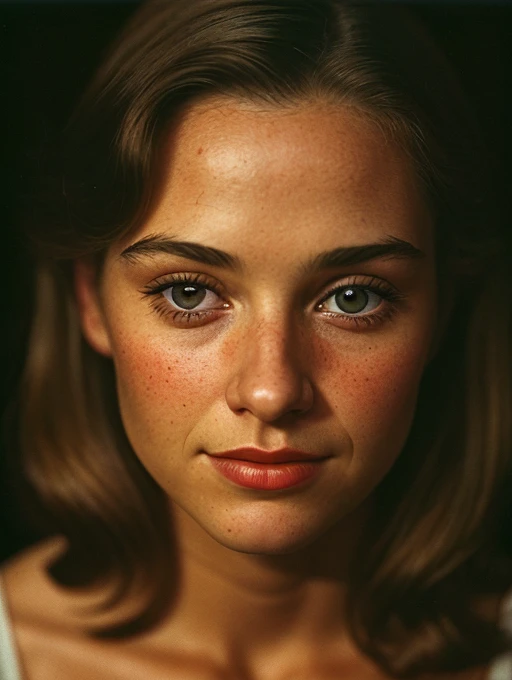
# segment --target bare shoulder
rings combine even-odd
[[[59,665],[63,665],[65,643],[70,641],[73,637],[69,624],[72,597],[54,583],[47,573],[47,567],[65,548],[65,541],[56,537],[35,545],[17,555],[6,563],[1,570],[2,585],[23,675],[28,680],[44,680],[55,675]]]
[[[1,572],[3,589],[24,680],[56,680],[73,677],[77,680],[94,677],[100,680],[108,674],[113,679],[119,677],[110,671],[113,667],[112,650],[90,638],[86,633],[86,619],[83,614],[83,595],[60,587],[52,580],[47,571],[48,566],[66,547],[65,540],[57,537],[38,544],[24,551],[3,565]]]
[[[87,630],[101,622],[89,612],[92,605],[101,601],[101,593],[83,592],[61,588],[48,576],[47,567],[67,546],[63,539],[55,538],[33,546],[3,565],[0,574],[19,656],[23,680],[91,680],[131,680],[142,677],[148,680],[221,680],[233,680],[228,669],[216,667],[212,660],[186,654],[182,648],[171,645],[164,649],[149,636],[138,640],[107,641],[91,637]],[[450,676],[450,680],[483,680],[488,677],[488,669],[480,668]],[[496,620],[501,603],[498,599],[477,603],[483,615]],[[356,671],[351,677],[368,678],[368,673]]]
[[[55,538],[38,544],[17,555],[2,566],[0,576],[17,649],[23,680],[88,680],[131,680],[142,677],[148,680],[192,680],[226,680],[225,674],[208,663],[173,650],[163,653],[152,644],[150,639],[118,641],[101,640],[88,635],[89,628],[109,622],[102,616],[93,615],[94,605],[102,601],[102,593],[70,590],[58,586],[47,573],[47,567],[66,547],[65,539]]]
[[[2,582],[8,603],[12,618],[32,616],[50,616],[59,609],[59,600],[63,596],[47,574],[46,568],[65,548],[65,540],[58,537],[54,537],[37,544],[16,555],[3,565],[1,571]]]

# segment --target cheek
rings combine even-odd
[[[173,435],[177,436],[196,422],[211,400],[213,380],[209,358],[203,353],[195,353],[189,349],[172,347],[166,338],[150,338],[146,335],[128,334],[116,339],[114,355],[120,411],[127,433],[133,444],[143,435],[148,442],[168,440]]]
[[[374,342],[365,346],[364,351],[338,356],[330,362],[328,385],[325,390],[332,409],[352,440],[355,447],[361,450],[395,450],[403,445],[409,431],[415,410],[418,389],[425,363],[425,352],[423,347],[412,344]]]

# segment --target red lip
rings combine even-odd
[[[320,456],[302,451],[297,449],[285,448],[271,451],[260,449],[253,447],[246,447],[233,450],[207,454],[216,458],[225,458],[260,463],[266,463],[270,464],[294,462],[312,462],[324,459],[327,456]]]
[[[329,456],[320,456],[289,448],[271,451],[254,448],[242,448],[234,450],[216,453],[208,455],[212,465],[221,475],[239,486],[254,489],[276,491],[300,485],[317,476],[321,470],[321,463],[326,460]]]

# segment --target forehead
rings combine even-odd
[[[430,231],[428,215],[410,162],[401,147],[386,136],[377,124],[352,107],[313,103],[282,107],[225,99],[212,99],[190,106],[173,127],[162,154],[162,171],[160,187],[154,210],[137,236],[141,237],[159,230],[191,240],[230,239],[242,226],[246,237],[251,228],[271,230],[273,239],[303,230],[302,236],[314,240],[320,224],[325,227],[323,237],[332,235],[333,245],[341,245],[340,237],[350,245],[377,240],[385,234],[397,236],[413,242],[420,248],[428,250]]]

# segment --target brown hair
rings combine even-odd
[[[19,399],[22,471],[51,529],[67,536],[69,549],[51,568],[51,575],[62,585],[90,585],[112,576],[120,586],[110,605],[119,601],[136,580],[145,588],[147,604],[135,618],[100,634],[125,635],[152,624],[164,591],[171,597],[172,532],[168,529],[164,494],[142,466],[127,441],[118,413],[112,362],[89,349],[81,334],[71,281],[73,259],[85,256],[97,257],[99,273],[107,246],[140,226],[155,198],[159,152],[170,125],[184,106],[209,95],[226,95],[284,106],[315,99],[353,107],[370,117],[409,155],[436,222],[440,301],[448,288],[456,289],[456,301],[440,348],[423,375],[414,424],[398,461],[376,491],[379,514],[368,530],[352,576],[349,612],[353,636],[360,648],[392,676],[411,677],[418,673],[457,670],[488,662],[508,645],[495,624],[478,617],[470,606],[477,595],[505,592],[512,578],[500,533],[510,482],[512,382],[510,286],[500,244],[501,237],[478,134],[453,72],[418,23],[401,8],[323,0],[155,0],[137,11],[111,50],[62,135],[33,204],[28,230],[37,262],[36,307]]]

